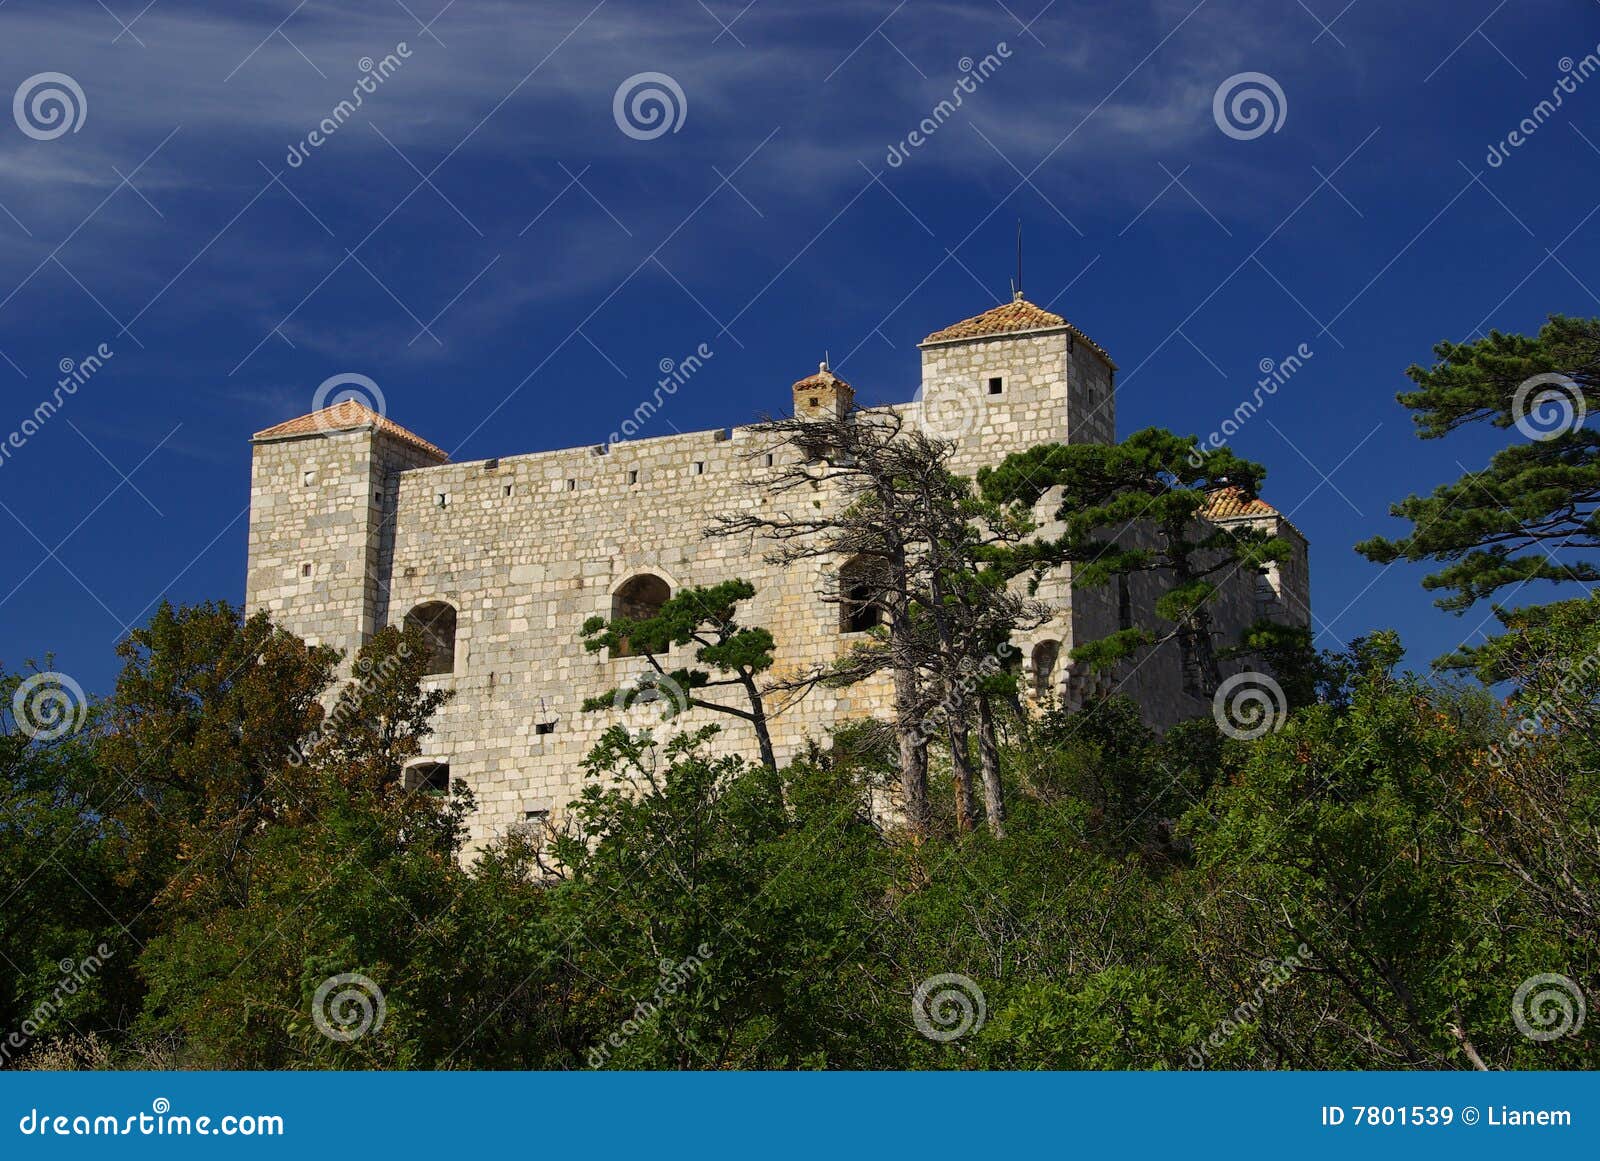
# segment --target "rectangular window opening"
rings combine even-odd
[[[555,722],[538,722],[535,726],[535,731],[536,735],[547,735],[553,733],[555,729]]]
[[[987,383],[987,393],[990,395],[998,395],[1002,393],[1004,385],[1003,378],[998,376],[988,378]]]
[[[576,482],[575,478],[568,478],[565,483],[565,491],[572,492],[576,490]]]
[[[705,469],[705,465],[704,461],[694,461],[692,467],[692,474],[697,476],[704,474]]]
[[[628,481],[629,485],[636,485],[638,482],[638,476],[639,474],[637,470],[629,470],[628,475]]]

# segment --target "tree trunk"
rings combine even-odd
[[[969,732],[964,720],[964,707],[959,707],[951,714],[947,723],[947,737],[951,751],[957,827],[958,833],[969,833],[975,829],[975,807],[973,770],[969,749]]]
[[[979,754],[988,827],[995,838],[1003,838],[1005,834],[1005,810],[1000,773],[999,752],[992,703],[985,694],[978,697],[979,723]]]
[[[918,704],[915,673],[897,666],[894,671],[895,699],[895,728],[899,744],[903,807],[907,829],[918,839],[925,837],[931,828],[927,788],[927,764],[926,741],[916,721]]]

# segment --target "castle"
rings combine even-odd
[[[411,623],[429,640],[433,683],[456,692],[436,717],[426,756],[408,769],[408,783],[442,789],[463,778],[475,796],[474,844],[557,813],[582,788],[580,762],[604,728],[625,717],[642,726],[660,711],[581,712],[583,699],[629,683],[640,673],[641,659],[584,652],[577,631],[588,617],[646,613],[681,587],[747,578],[757,591],[741,620],[773,631],[780,670],[828,662],[870,625],[871,612],[834,599],[850,561],[773,566],[753,538],[707,539],[703,533],[717,515],[781,501],[751,485],[799,453],[751,427],[723,429],[460,463],[426,440],[354,400],[348,400],[254,434],[246,603],[307,640],[344,650],[347,663],[380,626]],[[908,423],[957,444],[952,468],[969,473],[1041,442],[1114,441],[1115,365],[1107,353],[1070,323],[1018,296],[1014,300],[931,334],[921,343],[922,377],[916,400],[891,407]],[[1049,623],[1018,638],[1029,697],[1077,703],[1098,684],[1132,695],[1152,723],[1162,725],[1211,712],[1175,640],[1119,670],[1115,681],[1082,672],[1066,656],[1073,645],[1134,624],[1154,624],[1152,580],[1074,591],[1064,572],[1047,578],[1037,594],[1059,610]],[[1310,622],[1305,539],[1275,508],[1232,488],[1214,493],[1206,518],[1260,524],[1297,546],[1293,557],[1258,574],[1226,576],[1215,608],[1218,633],[1227,640],[1262,615],[1303,626]],[[843,720],[881,714],[890,701],[887,677],[842,690],[819,689],[773,718],[773,739],[780,761]],[[853,407],[853,390],[825,366],[791,388],[796,415],[845,414]],[[744,724],[698,708],[678,719],[681,726],[721,723],[724,746],[751,749]]]

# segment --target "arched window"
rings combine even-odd
[[[840,620],[840,631],[844,633],[865,632],[883,623],[884,570],[878,563],[857,557],[845,562],[838,572]]]
[[[1055,676],[1061,643],[1053,640],[1039,642],[1033,649],[1032,656],[1035,696],[1039,700],[1045,700],[1054,692]]]
[[[428,651],[428,665],[425,672],[430,675],[448,674],[454,671],[457,618],[456,610],[446,602],[428,602],[412,609],[405,619],[406,629],[417,629],[422,635]]]
[[[642,573],[630,578],[614,592],[612,599],[611,619],[639,621],[654,617],[671,597],[671,586],[656,574]],[[629,643],[624,639],[613,655],[621,657],[631,656],[633,652]]]

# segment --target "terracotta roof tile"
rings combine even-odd
[[[920,345],[933,344],[999,335],[1058,329],[1065,329],[1101,357],[1115,370],[1115,364],[1105,350],[1061,316],[1038,306],[1018,295],[1012,302],[1002,304],[971,318],[966,319],[928,335]]]
[[[372,427],[425,452],[435,455],[442,461],[449,457],[445,451],[354,399],[346,399],[334,405],[284,422],[255,433],[253,440],[259,441],[360,429]]]
[[[792,390],[799,391],[812,388],[831,387],[842,387],[850,390],[849,384],[831,372],[827,365],[823,364],[816,373],[797,381],[793,385]]]
[[[1240,486],[1224,486],[1209,492],[1207,505],[1199,514],[1206,519],[1221,519],[1263,516],[1282,516],[1279,510],[1258,497],[1247,495]]]

